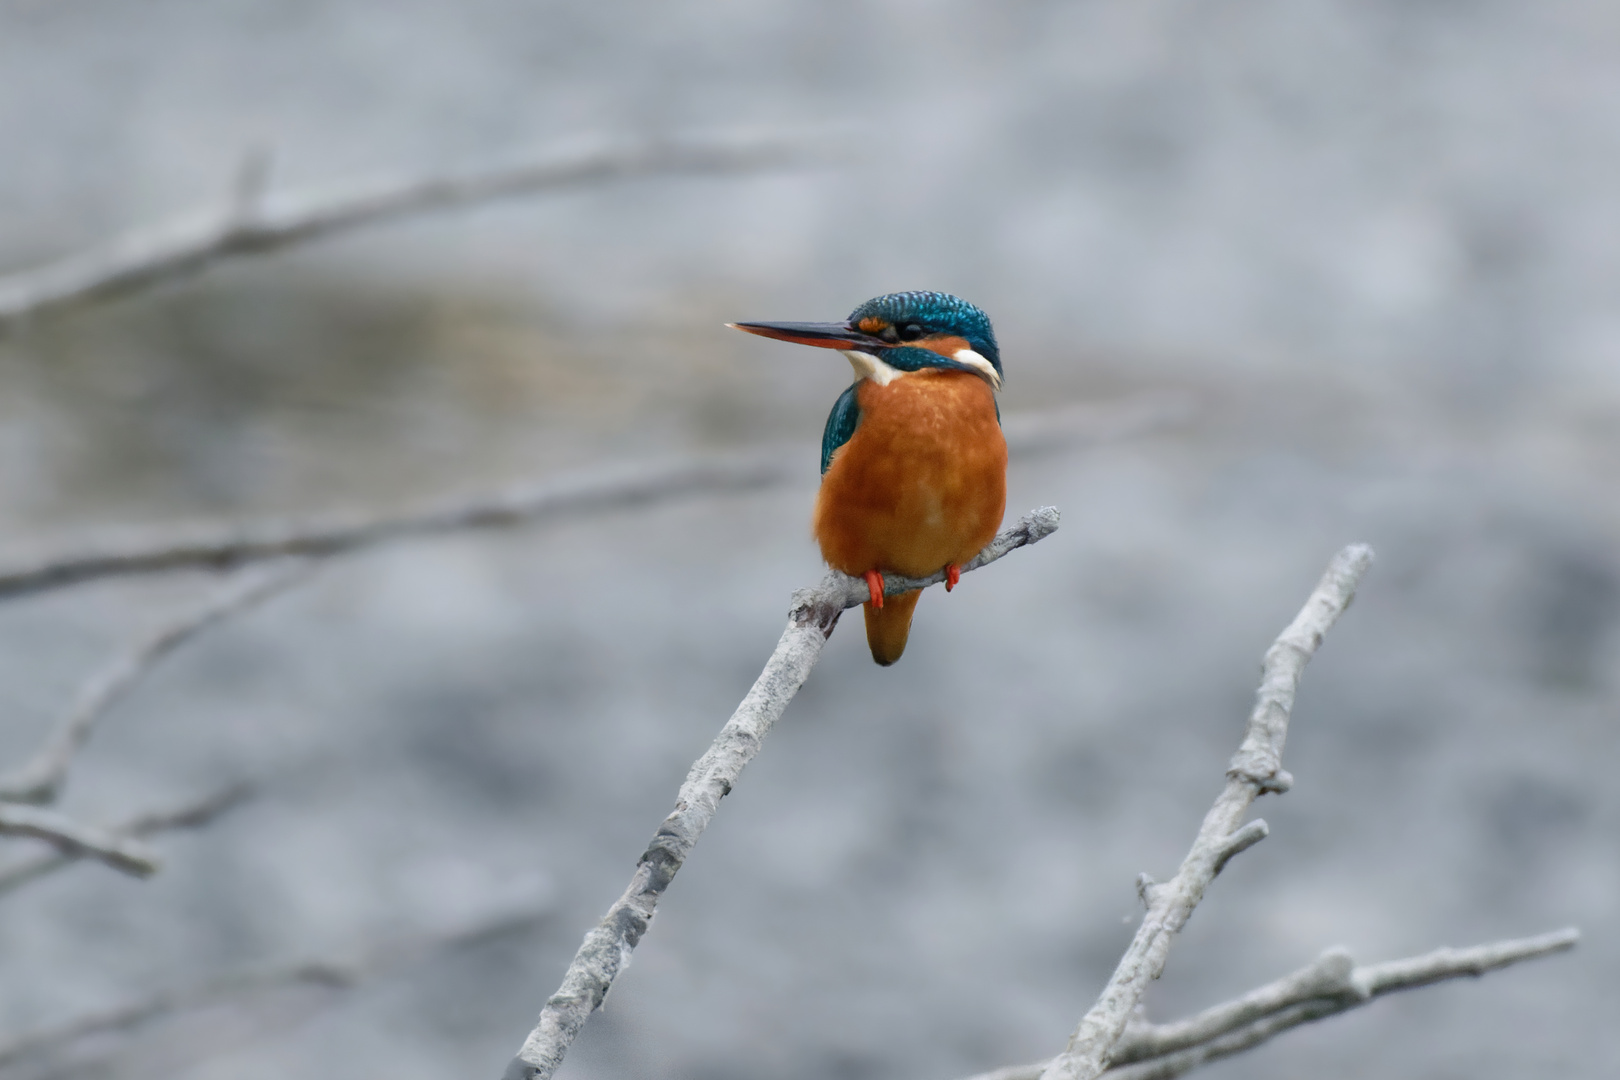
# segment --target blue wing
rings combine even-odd
[[[822,441],[821,472],[825,474],[836,451],[850,440],[860,421],[860,411],[857,399],[858,382],[845,389],[835,403],[827,420]]]

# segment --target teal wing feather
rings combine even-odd
[[[857,398],[858,381],[845,390],[836,401],[827,419],[822,442],[821,471],[824,475],[829,467],[835,452],[851,438],[860,421],[860,410]]]

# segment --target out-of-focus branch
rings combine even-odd
[[[754,171],[812,159],[812,151],[784,140],[688,137],[644,141],[547,154],[509,164],[378,183],[333,196],[283,199],[284,206],[263,206],[264,155],[251,156],[226,206],[125,236],[102,246],[32,270],[0,277],[0,335],[43,313],[107,296],[137,291],[202,269],[227,257],[260,254],[364,226],[436,210],[639,176]]]
[[[1111,1066],[1103,1075],[1111,1080],[1170,1080],[1200,1066],[1249,1049],[1290,1028],[1360,1007],[1380,996],[1462,977],[1477,977],[1508,966],[1573,948],[1579,938],[1578,930],[1566,929],[1529,938],[1509,940],[1461,949],[1443,948],[1413,958],[1357,967],[1346,950],[1331,949],[1309,965],[1271,983],[1184,1020],[1165,1024],[1132,1023],[1114,1048]],[[974,1076],[968,1080],[1038,1080],[1050,1062],[1004,1068]]]
[[[298,521],[275,521],[236,527],[195,529],[182,533],[170,532],[130,541],[103,543],[0,568],[0,599],[99,578],[187,568],[227,568],[273,558],[330,556],[404,537],[538,522],[581,513],[652,504],[703,493],[752,489],[778,483],[805,472],[804,462],[776,450],[766,455],[700,458],[615,469],[564,480],[442,501],[405,511],[342,513]]]
[[[16,771],[0,779],[0,801],[46,803],[56,800],[76,753],[88,739],[99,719],[169,653],[214,625],[278,593],[306,575],[312,567],[305,561],[297,561],[265,569],[224,587],[211,600],[165,624],[135,643],[84,685],[73,705],[58,719],[33,759]]]
[[[704,755],[695,762],[678,794],[675,809],[663,822],[638,863],[628,888],[584,939],[557,992],[546,1003],[535,1026],[505,1073],[505,1080],[541,1080],[551,1077],[591,1013],[600,1007],[613,982],[646,931],[659,900],[746,765],[757,755],[767,734],[810,673],[842,612],[868,598],[864,581],[831,571],[819,586],[795,593],[786,629],[757,680]],[[1039,541],[1057,529],[1059,514],[1049,506],[1029,514],[1001,534],[961,570],[966,573],[993,562],[1016,548]],[[943,573],[923,579],[886,578],[886,594],[891,595],[940,583]]]
[[[500,936],[532,928],[550,913],[544,909],[501,914],[462,928],[375,946],[349,958],[314,960],[247,970],[205,980],[192,986],[166,990],[134,1002],[0,1041],[0,1068],[22,1059],[62,1051],[91,1036],[128,1031],[162,1018],[269,990],[300,985],[350,989],[393,968],[423,960],[437,953],[473,946]]]
[[[570,479],[440,501],[401,511],[334,514],[310,519],[171,531],[125,540],[93,543],[0,565],[0,599],[102,578],[188,568],[225,568],[286,556],[331,556],[401,538],[462,530],[533,524],[579,514],[655,504],[712,493],[758,489],[813,476],[812,455],[775,448],[731,457],[705,457],[605,470]],[[1066,445],[1125,438],[1181,421],[1192,407],[1183,396],[1144,394],[1096,404],[1007,415],[1005,427],[1010,452],[1016,457]]]
[[[1092,1080],[1103,1073],[1148,984],[1161,975],[1172,942],[1227,859],[1265,836],[1264,821],[1242,824],[1243,816],[1259,793],[1286,791],[1293,781],[1281,767],[1281,757],[1297,686],[1304,668],[1327,632],[1351,601],[1360,579],[1372,562],[1373,552],[1366,545],[1351,545],[1334,558],[1302,610],[1266,652],[1260,689],[1241,744],[1228,769],[1226,787],[1206,816],[1193,845],[1174,878],[1160,885],[1143,876],[1138,885],[1148,910],[1133,941],[1095,1006],[1083,1017],[1064,1053],[1052,1060],[1041,1074],[1042,1080]]]
[[[105,830],[109,834],[125,838],[141,838],[170,830],[201,827],[210,823],[223,813],[244,801],[251,793],[250,785],[239,783],[221,789],[201,799],[170,809],[142,814]],[[0,896],[7,894],[36,879],[80,861],[85,852],[59,850],[15,862],[0,869]]]
[[[94,858],[117,870],[139,877],[146,877],[157,871],[161,864],[155,852],[137,840],[80,823],[57,812],[33,806],[0,803],[0,835],[30,837],[51,843],[67,856]]]

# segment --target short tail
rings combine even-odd
[[[883,608],[877,609],[869,602],[864,604],[867,639],[873,659],[879,665],[886,666],[894,664],[904,652],[915,607],[921,594],[920,589],[909,592],[886,597]]]

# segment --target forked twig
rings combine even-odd
[[[171,809],[142,814],[102,831],[116,837],[139,839],[166,831],[204,826],[251,795],[251,786],[240,783],[230,785],[195,801]],[[29,882],[82,860],[86,854],[83,850],[59,850],[16,861],[0,869],[0,897]]]
[[[1335,556],[1302,610],[1266,652],[1261,685],[1241,745],[1228,770],[1226,787],[1206,816],[1193,845],[1174,878],[1160,885],[1143,878],[1138,886],[1149,908],[1132,942],[1096,1004],[1082,1018],[1065,1051],[1047,1065],[1040,1080],[1092,1080],[1103,1073],[1147,986],[1162,973],[1174,936],[1181,929],[1220,869],[1231,856],[1265,835],[1259,821],[1243,826],[1242,818],[1259,793],[1286,791],[1293,781],[1281,767],[1281,757],[1298,683],[1304,668],[1327,632],[1352,600],[1358,582],[1372,562],[1373,552],[1365,545],[1351,545]]]
[[[161,864],[155,852],[137,840],[78,822],[62,814],[41,807],[0,803],[0,835],[34,838],[52,843],[66,856],[93,858],[113,868],[138,877],[146,877],[156,872]]]
[[[231,582],[205,603],[150,632],[85,683],[72,706],[57,719],[43,745],[28,763],[0,779],[0,801],[49,804],[57,798],[74,758],[104,714],[119,701],[165,656],[211,627],[275,595],[306,575],[312,567],[307,562],[295,561],[249,575],[244,580]]]
[[[1416,957],[1357,967],[1346,950],[1332,948],[1307,967],[1184,1020],[1164,1024],[1132,1023],[1110,1055],[1113,1063],[1103,1075],[1108,1080],[1171,1080],[1197,1068],[1256,1046],[1295,1026],[1358,1008],[1388,994],[1464,977],[1477,977],[1524,961],[1569,950],[1579,939],[1578,930],[1566,929],[1529,938],[1503,941],[1461,949],[1443,948]],[[967,1080],[1038,1080],[1051,1063],[1043,1062],[980,1073]]]

